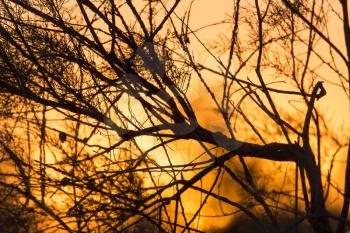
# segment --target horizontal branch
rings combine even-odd
[[[199,126],[194,132],[193,134],[187,135],[190,138],[213,144],[230,151],[235,154],[244,157],[252,157],[266,159],[276,161],[302,162],[303,152],[302,148],[296,144],[273,143],[262,145],[231,139],[219,132],[214,133],[207,130]]]

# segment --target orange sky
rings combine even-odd
[[[329,126],[336,131],[343,131],[349,138],[350,114],[349,101],[343,91],[339,91],[339,88],[331,84],[325,83],[325,87],[327,91],[327,95],[316,103],[324,113],[329,122]],[[192,30],[208,25],[208,24],[218,22],[226,18],[225,13],[231,14],[233,8],[231,0],[220,0],[216,1],[206,0],[196,0],[193,4],[191,13],[190,26]],[[223,127],[211,109],[210,98],[204,95],[203,87],[194,79],[189,93],[190,99],[198,113],[197,114],[202,123],[212,129]],[[175,163],[179,163],[188,161],[198,154],[201,149],[197,143],[187,142],[185,147],[183,142],[173,145],[174,152],[173,157]],[[209,42],[217,39],[218,34],[224,33],[230,37],[229,25],[219,25],[221,26],[210,27],[199,32],[198,35],[204,42]],[[199,44],[193,38],[191,49],[201,62],[209,66],[216,66],[212,59],[208,58]],[[332,19],[330,25],[330,34],[332,39],[344,50],[344,43],[343,36],[339,31],[340,27],[335,19]],[[214,222],[212,218],[201,218],[199,224],[201,229],[208,229],[214,226],[227,224],[231,220],[229,216],[219,221],[216,218]],[[198,204],[192,200],[198,200],[198,194],[193,193],[184,197],[184,203],[190,213],[198,207]],[[343,170],[342,163],[337,163],[335,169],[337,172],[336,178],[341,186],[342,184]],[[216,203],[210,201],[205,213],[220,213]],[[190,1],[186,0],[181,2],[177,12],[181,16],[183,12],[189,6]],[[154,142],[145,138],[140,138],[136,140],[147,147]],[[220,92],[220,83],[214,81],[210,83],[214,91]],[[154,153],[154,158],[161,163],[166,163],[162,154]],[[332,74],[328,74],[326,69],[324,76],[328,78],[338,80]],[[287,102],[280,102],[286,109],[290,108]],[[274,166],[270,164],[266,167],[271,170]],[[206,182],[211,181],[212,177],[206,180]],[[234,189],[226,193],[230,192],[234,193]],[[325,49],[324,53],[329,52]],[[255,74],[247,74],[252,76]]]

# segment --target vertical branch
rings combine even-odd
[[[295,202],[294,210],[295,232],[296,233],[298,233],[298,193],[299,177],[298,175],[299,169],[298,163],[295,163],[295,195],[294,204]]]
[[[332,232],[328,219],[324,214],[326,211],[325,207],[325,203],[323,195],[323,189],[320,170],[319,170],[315,160],[315,157],[312,151],[309,140],[309,132],[310,124],[312,116],[312,112],[314,108],[315,101],[324,96],[326,92],[322,84],[322,82],[318,82],[315,86],[312,93],[310,100],[305,118],[303,130],[302,134],[303,144],[303,148],[305,152],[304,157],[304,165],[301,169],[305,169],[307,176],[309,182],[311,195],[310,212],[311,216],[309,217],[309,221],[313,227],[316,232],[324,233],[328,233]]]
[[[348,149],[346,161],[345,180],[344,188],[343,203],[341,213],[341,219],[337,227],[336,233],[343,233],[345,228],[346,220],[348,216],[349,211],[350,197],[350,143],[349,141],[348,148]]]
[[[229,71],[231,67],[234,53],[235,46],[237,42],[238,31],[239,19],[240,4],[240,0],[237,0],[237,1],[234,8],[234,15],[233,19],[235,23],[234,22],[234,27],[232,31],[230,48],[229,53],[228,60],[228,64],[225,71],[224,80],[223,95],[221,103],[222,114],[226,125],[229,132],[231,136],[231,138],[235,138],[233,132],[231,128],[231,124],[229,119],[228,116],[230,97],[230,89],[233,83],[233,80],[230,81],[230,84],[227,83],[228,79]]]
[[[41,195],[41,199],[42,203],[45,203],[45,196],[46,176],[46,165],[45,167],[46,161],[46,151],[45,147],[46,141],[46,106],[43,106],[41,123],[41,129],[40,148],[40,163],[39,167],[40,173],[40,181]],[[31,143],[30,141],[27,143]]]
[[[288,133],[283,123],[275,105],[264,81],[261,72],[261,64],[262,60],[264,43],[263,40],[263,25],[264,17],[265,17],[267,13],[265,11],[265,15],[261,15],[259,4],[258,0],[255,0],[256,9],[256,11],[257,9],[259,37],[258,35],[259,41],[259,48],[257,62],[256,68],[255,70],[262,87],[263,92],[267,98],[270,105],[276,118],[276,122],[281,128],[286,139],[288,143],[292,143],[291,142],[289,138]],[[267,8],[266,11],[268,10]]]
[[[348,7],[349,7],[348,2],[348,0],[340,0],[342,8],[343,18],[343,25],[345,41],[346,44],[345,44],[347,52],[347,59],[346,61],[347,65],[348,77],[349,97],[350,99],[350,21]]]
[[[341,0],[342,9],[343,13],[343,24],[345,40],[347,52],[348,59],[347,62],[348,78],[349,86],[349,101],[350,99],[350,27],[348,5],[348,1],[346,0]],[[349,210],[350,198],[350,140],[349,140],[347,157],[346,164],[345,176],[344,193],[343,206],[342,204],[341,216],[343,219],[347,219]],[[343,221],[340,221],[337,227],[336,233],[342,233],[344,230],[346,221],[342,220]]]
[[[140,25],[145,37],[146,41],[148,41],[150,37],[145,24],[142,18],[141,19],[141,15],[137,12],[137,10],[132,2],[132,0],[126,0],[126,2],[129,7],[136,18],[139,24]]]

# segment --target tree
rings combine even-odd
[[[193,3],[189,3],[187,10],[180,14],[181,1],[145,1],[45,0],[1,0],[0,29],[0,79],[3,134],[0,141],[2,154],[1,166],[12,172],[2,174],[1,186],[14,189],[34,206],[36,211],[48,215],[48,230],[58,226],[68,232],[148,231],[155,232],[200,232],[198,222],[207,208],[206,202],[216,203],[224,216],[230,210],[258,225],[261,232],[298,232],[298,225],[308,221],[315,233],[344,232],[348,221],[350,190],[350,155],[348,131],[337,133],[319,106],[327,93],[325,86],[330,85],[345,95],[344,100],[349,107],[350,47],[350,30],[347,0],[341,0],[335,5],[327,1],[233,1],[233,9],[220,25],[230,24],[230,33],[211,43],[204,43],[197,29],[191,27],[190,15]],[[337,188],[332,177],[337,155],[346,151],[345,186]],[[213,110],[209,116],[216,120],[215,127],[209,125],[195,103],[195,89],[200,90],[199,96]],[[284,172],[281,187],[270,181],[257,168],[256,162],[279,169],[269,169],[267,175],[277,177]],[[340,213],[331,212],[326,201],[335,191],[343,198]],[[333,18],[344,35],[344,44],[336,42],[328,32]],[[194,144],[195,148],[184,161],[180,161],[174,148],[183,147]],[[201,63],[193,52],[195,46],[200,46],[210,59],[208,63]],[[189,209],[184,200],[189,195],[200,197],[195,208]],[[286,218],[293,219],[289,224],[282,224]],[[283,106],[283,101],[297,104]],[[241,195],[233,195],[233,190]]]
[[[18,200],[23,200],[23,196],[18,194],[15,190],[11,189],[5,190],[3,186],[1,186],[0,195],[0,230],[3,232],[16,233],[29,232],[33,232],[37,231],[37,223],[39,223],[39,219],[36,218],[34,209],[26,204],[30,203],[25,201],[22,203]]]

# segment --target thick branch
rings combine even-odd
[[[193,134],[189,135],[192,139],[199,140],[216,145],[232,152],[243,157],[252,157],[266,159],[276,161],[302,162],[302,149],[299,145],[295,144],[273,143],[262,145],[230,139],[221,133],[217,132],[213,133],[199,126],[194,132]]]

